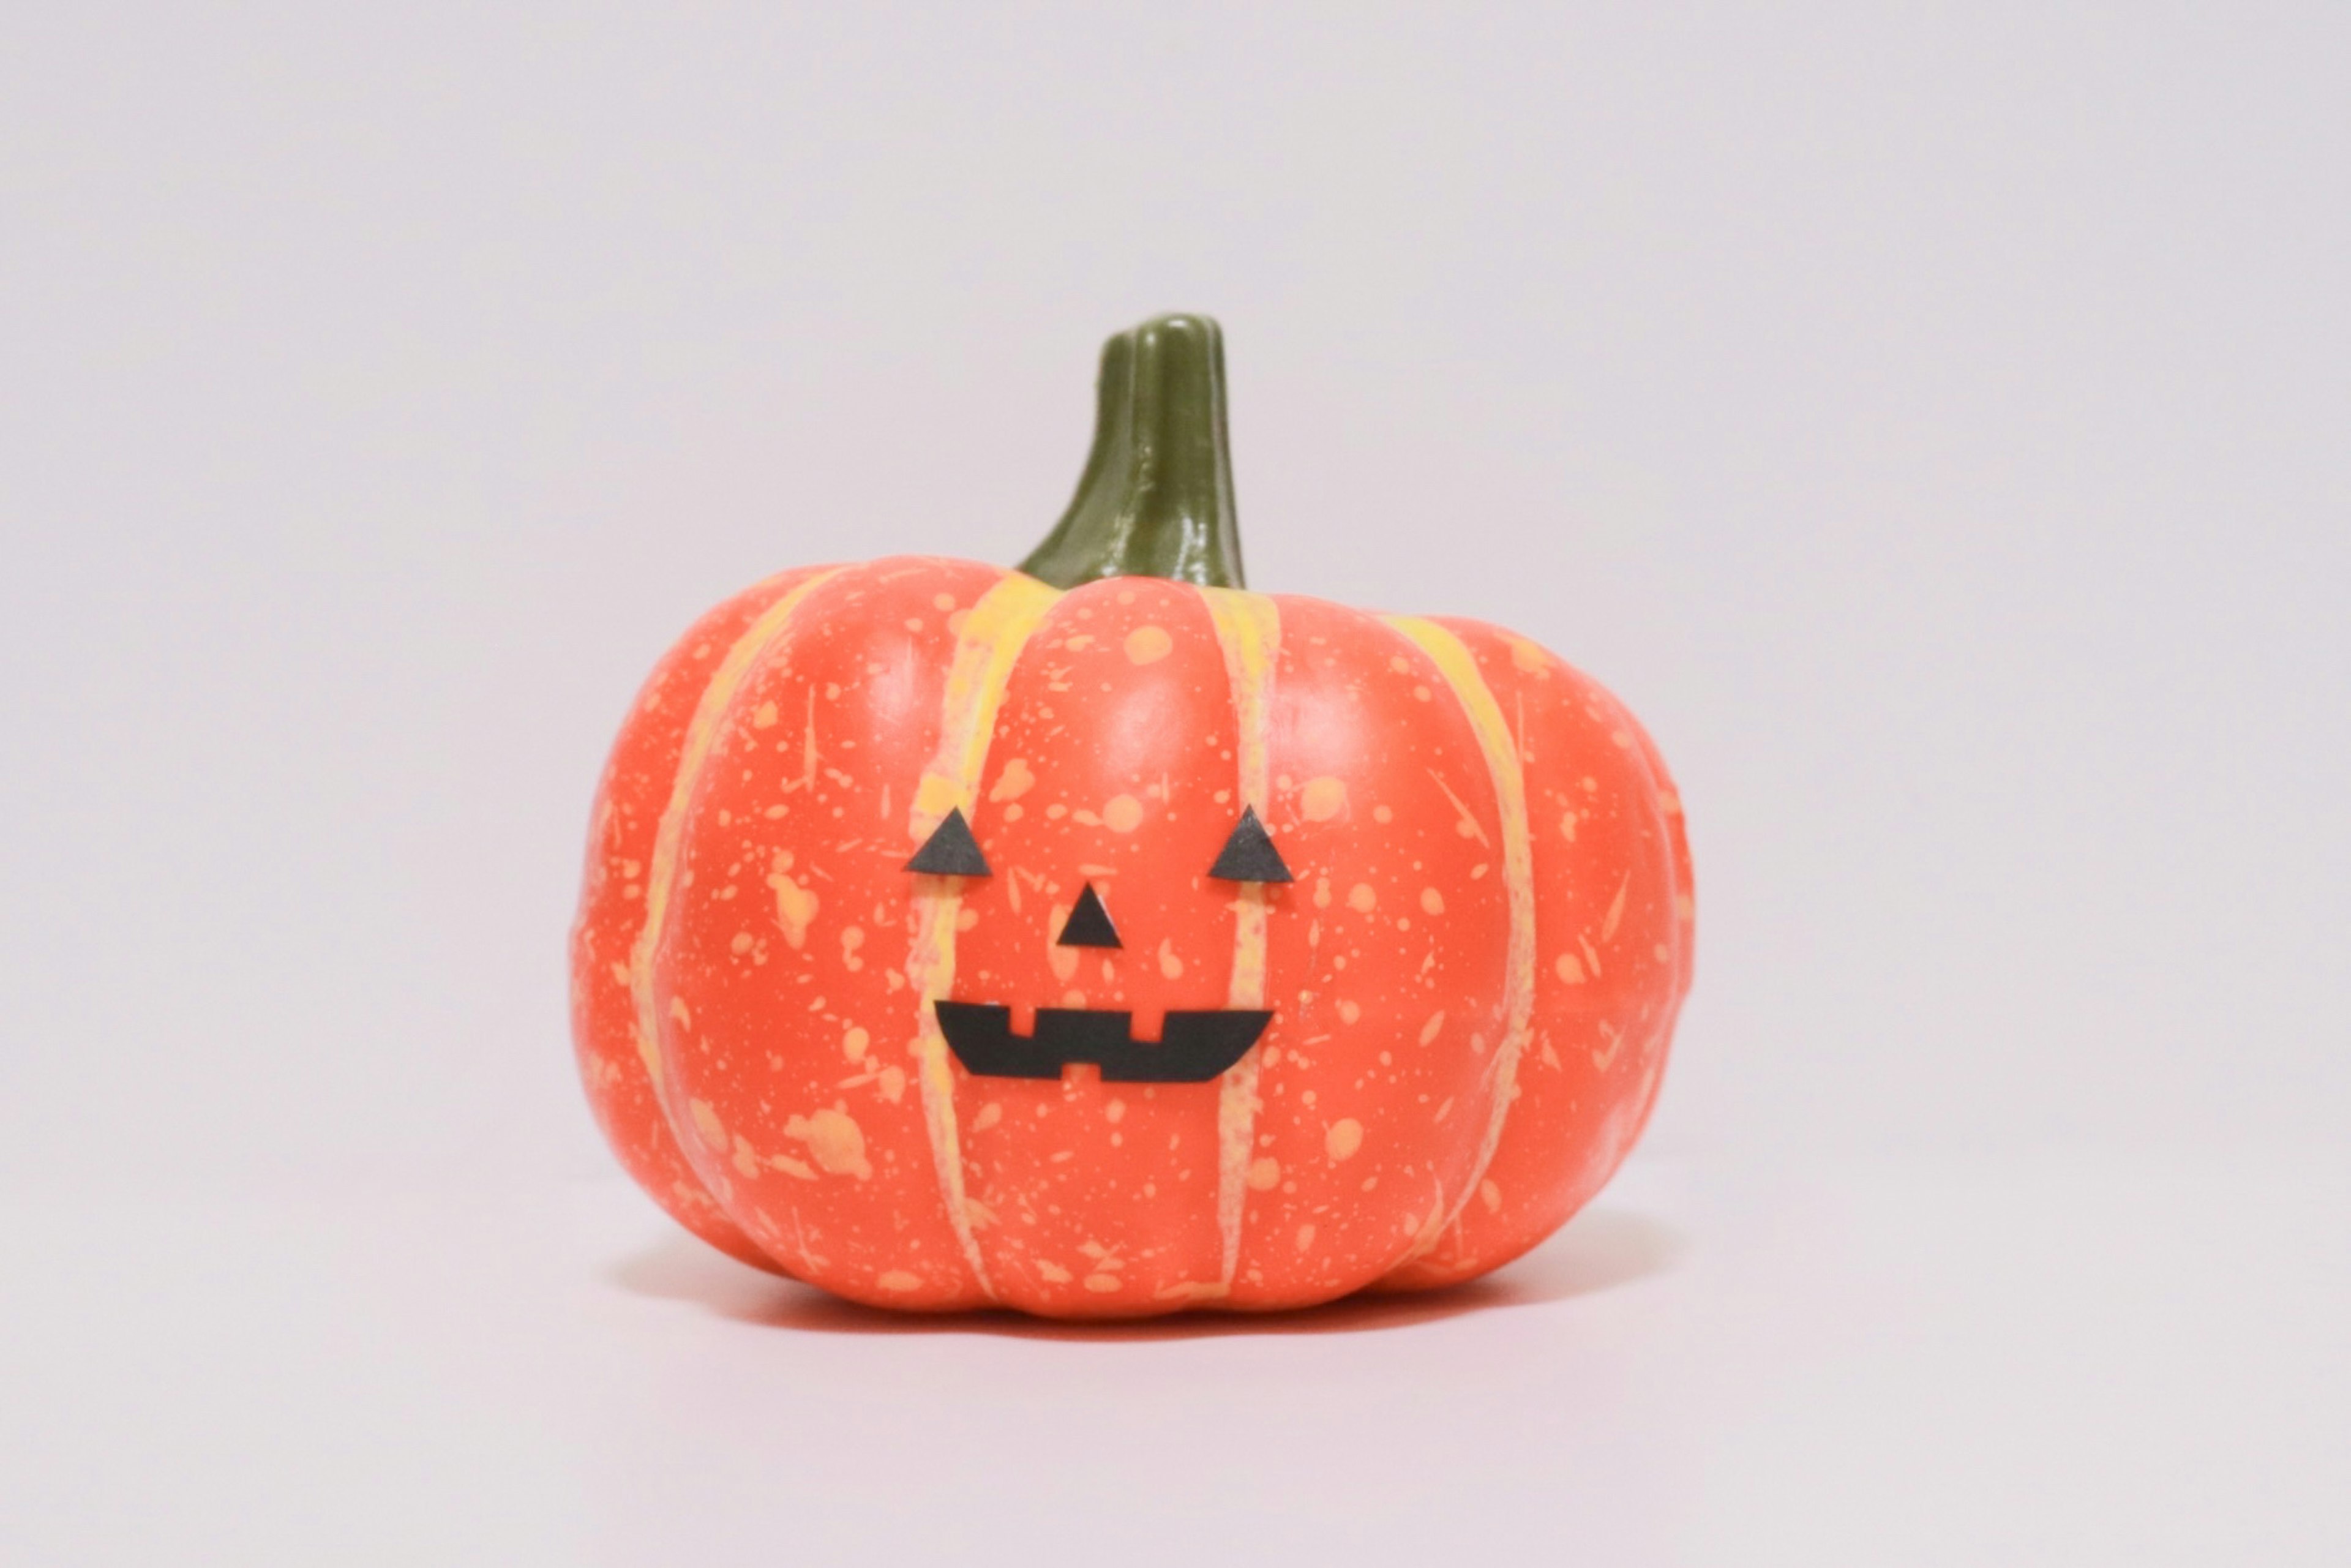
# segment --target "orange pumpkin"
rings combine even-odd
[[[1369,1287],[1434,1287],[1490,1270],[1543,1239],[1602,1186],[1648,1116],[1692,960],[1689,866],[1674,787],[1640,726],[1600,686],[1526,639],[1473,622],[1380,615],[1241,588],[1225,443],[1221,346],[1213,322],[1176,316],[1113,340],[1104,355],[1096,444],[1069,515],[1020,570],[923,557],[786,571],[709,612],[662,662],[622,730],[600,794],[572,959],[576,1040],[591,1103],[628,1170],[682,1223],[734,1256],[867,1303],[920,1310],[1003,1305],[1060,1317],[1305,1305]]]

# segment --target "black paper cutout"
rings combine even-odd
[[[993,874],[959,808],[953,809],[904,868],[909,872],[926,874],[987,877]]]
[[[1057,1080],[1067,1064],[1095,1062],[1105,1082],[1201,1082],[1215,1079],[1236,1063],[1254,1045],[1273,1016],[1270,1010],[1228,1009],[1169,1010],[1158,1043],[1133,1040],[1130,1012],[1106,1009],[1038,1009],[1031,1036],[1020,1037],[1010,1032],[1008,1006],[938,1001],[934,1006],[944,1036],[958,1061],[972,1075]]]
[[[1294,880],[1252,807],[1248,806],[1207,874],[1214,879],[1240,882],[1288,883]]]
[[[1121,948],[1123,945],[1109,915],[1094,889],[1087,883],[1057,940],[1060,946],[1108,948]]]

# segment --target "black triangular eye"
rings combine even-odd
[[[1213,879],[1256,883],[1289,883],[1294,880],[1252,807],[1245,807],[1244,814],[1232,831],[1207,874]]]
[[[1123,945],[1105,908],[1092,885],[1087,883],[1057,940],[1060,946],[1120,948]]]
[[[960,809],[953,809],[903,869],[916,873],[986,877],[992,873]]]

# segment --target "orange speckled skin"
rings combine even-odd
[[[1440,1286],[1493,1270],[1547,1237],[1606,1181],[1647,1118],[1691,966],[1690,869],[1674,788],[1638,724],[1597,685],[1530,643],[1479,622],[1383,618],[1317,601],[1124,576],[1059,592],[999,568],[925,557],[778,576],[710,612],[662,663],[622,730],[600,794],[572,964],[579,1058],[599,1120],[630,1171],[681,1223],[735,1256],[868,1303],[921,1310],[1000,1305],[1061,1318],[1309,1305],[1364,1289]],[[1207,1083],[1113,1083],[1079,1064],[1056,1082],[971,1076],[945,1049],[931,999],[1008,1004],[1021,1033],[1039,1006],[1128,1009],[1146,1040],[1166,1009],[1261,1006],[1275,1016],[1241,1063]],[[1257,809],[1296,881],[1239,885],[1207,876],[1245,803]],[[966,813],[993,874],[932,878],[902,868],[950,807]],[[1090,882],[1118,927],[1119,949],[1058,946],[1061,921]]]

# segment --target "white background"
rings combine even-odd
[[[2351,839],[2345,815],[2351,632],[2351,18],[2335,6],[893,7],[31,5],[0,20],[0,1556],[11,1562],[855,1562],[2329,1563],[2351,1561]],[[1060,1335],[988,1321],[911,1325],[834,1308],[682,1241],[613,1172],[570,1080],[562,950],[595,771],[636,680],[702,606],[782,565],[913,550],[1015,560],[1059,514],[1082,455],[1099,339],[1175,308],[1225,323],[1242,525],[1253,586],[1510,624],[1600,676],[1641,713],[1680,779],[1698,872],[1698,979],[1650,1138],[1617,1185],[1542,1254],[1458,1298],[1250,1324]]]

